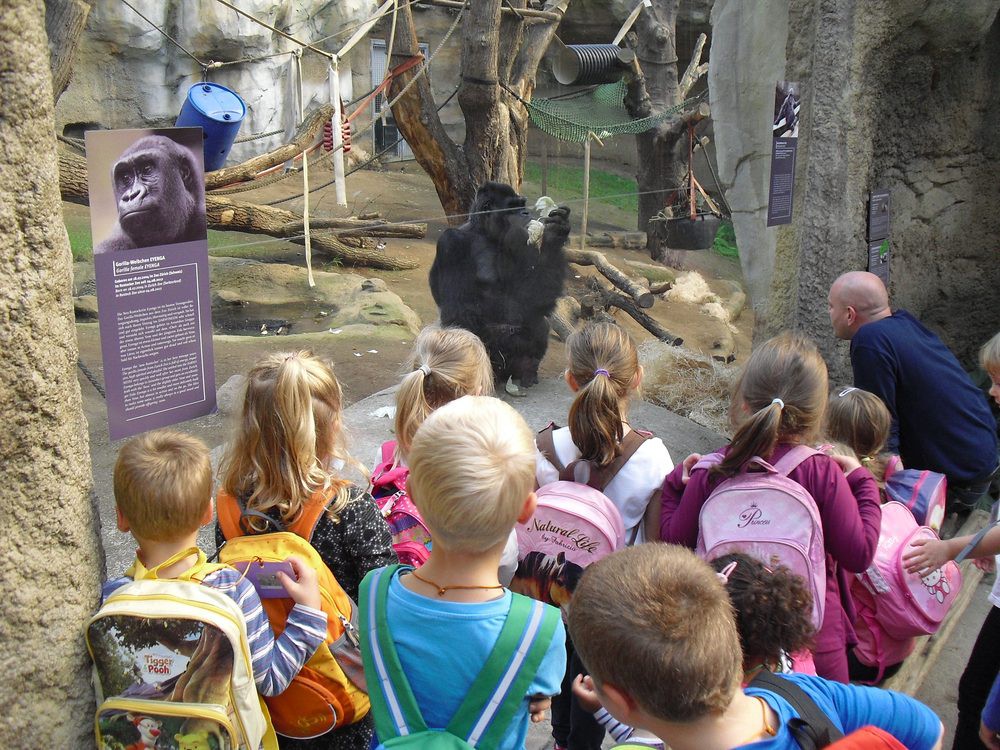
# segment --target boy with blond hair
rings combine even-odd
[[[565,632],[557,610],[506,590],[498,581],[498,566],[507,539],[516,522],[525,522],[534,512],[535,449],[532,432],[512,407],[490,397],[465,396],[434,411],[417,431],[408,454],[410,470],[408,489],[431,534],[433,544],[428,561],[417,570],[397,565],[371,572],[361,589],[362,648],[378,738],[384,743],[402,736],[412,736],[413,747],[434,747],[433,736],[443,730],[479,747],[518,750],[524,747],[530,709],[540,719],[539,705],[558,692],[565,667]]]
[[[740,689],[744,663],[732,607],[726,591],[714,570],[690,551],[675,545],[647,544],[621,550],[589,566],[575,591],[569,618],[570,633],[604,707],[617,720],[651,732],[674,750],[729,750],[743,746],[771,750],[799,748],[788,722],[802,717],[806,700],[840,732],[849,732],[872,724],[889,732],[911,750],[932,750],[940,747],[941,723],[929,709],[907,696],[877,689],[843,684],[804,675],[768,675],[768,682],[784,680],[792,684],[767,687],[753,685]],[[784,695],[804,696],[802,713]]]
[[[209,451],[201,440],[177,431],[160,430],[134,438],[121,447],[114,469],[114,490],[118,530],[131,533],[138,546],[134,563],[124,576],[105,583],[102,598],[106,599],[124,584],[153,572],[158,579],[189,579],[222,592],[238,604],[244,615],[255,683],[261,695],[279,695],[324,640],[327,632],[327,616],[320,608],[320,596],[316,572],[294,556],[287,559],[297,577],[295,581],[280,571],[276,574],[294,603],[284,631],[275,639],[255,588],[239,571],[230,567],[214,568],[204,574],[199,571],[206,566],[206,556],[197,546],[198,529],[212,520],[211,502],[213,479]]]

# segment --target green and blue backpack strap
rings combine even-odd
[[[427,726],[421,714],[412,690],[403,670],[390,634],[386,617],[386,606],[390,583],[397,571],[407,566],[396,564],[368,572],[362,582],[359,590],[360,608],[361,647],[366,679],[377,736],[382,745],[395,738],[427,731]]]
[[[447,728],[448,732],[462,738],[471,745],[492,748],[500,745],[512,720],[520,709],[530,687],[549,648],[560,619],[559,610],[518,594],[512,594],[510,610],[493,649],[482,670],[474,681],[461,705]]]

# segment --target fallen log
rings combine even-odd
[[[608,288],[601,284],[597,279],[593,277],[587,280],[587,286],[601,301],[604,310],[614,307],[624,311],[658,339],[673,346],[679,346],[683,343],[683,339],[669,332],[658,322],[638,307],[633,299],[613,289]]]
[[[648,289],[644,288],[625,275],[620,269],[609,263],[605,255],[597,251],[566,249],[564,254],[569,262],[578,265],[594,267],[617,288],[628,294],[639,308],[649,309],[653,304],[656,298]]]
[[[355,218],[326,218],[322,219],[310,219],[310,226],[312,230],[323,229],[331,229],[344,230],[334,233],[340,238],[361,235],[375,237],[420,239],[426,237],[427,223],[410,224],[406,223],[390,223],[386,221],[366,221]],[[291,234],[301,234],[304,230],[304,221],[298,221],[288,225],[284,228]]]

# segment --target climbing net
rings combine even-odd
[[[600,85],[592,89],[557,98],[536,98],[529,102],[522,100],[533,123],[547,134],[564,141],[582,143],[592,136],[603,139],[617,135],[641,133],[651,129],[661,122],[684,110],[698,99],[689,99],[675,106],[644,118],[634,119],[625,108],[626,83],[621,80],[615,83]]]

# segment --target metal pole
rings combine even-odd
[[[541,195],[548,195],[548,138],[547,134],[542,131],[542,142],[541,146],[542,152],[541,179]]]
[[[586,250],[587,227],[589,208],[589,190],[590,176],[591,154],[591,140],[589,132],[584,144],[584,165],[583,198],[584,198],[581,228],[581,250]]]

